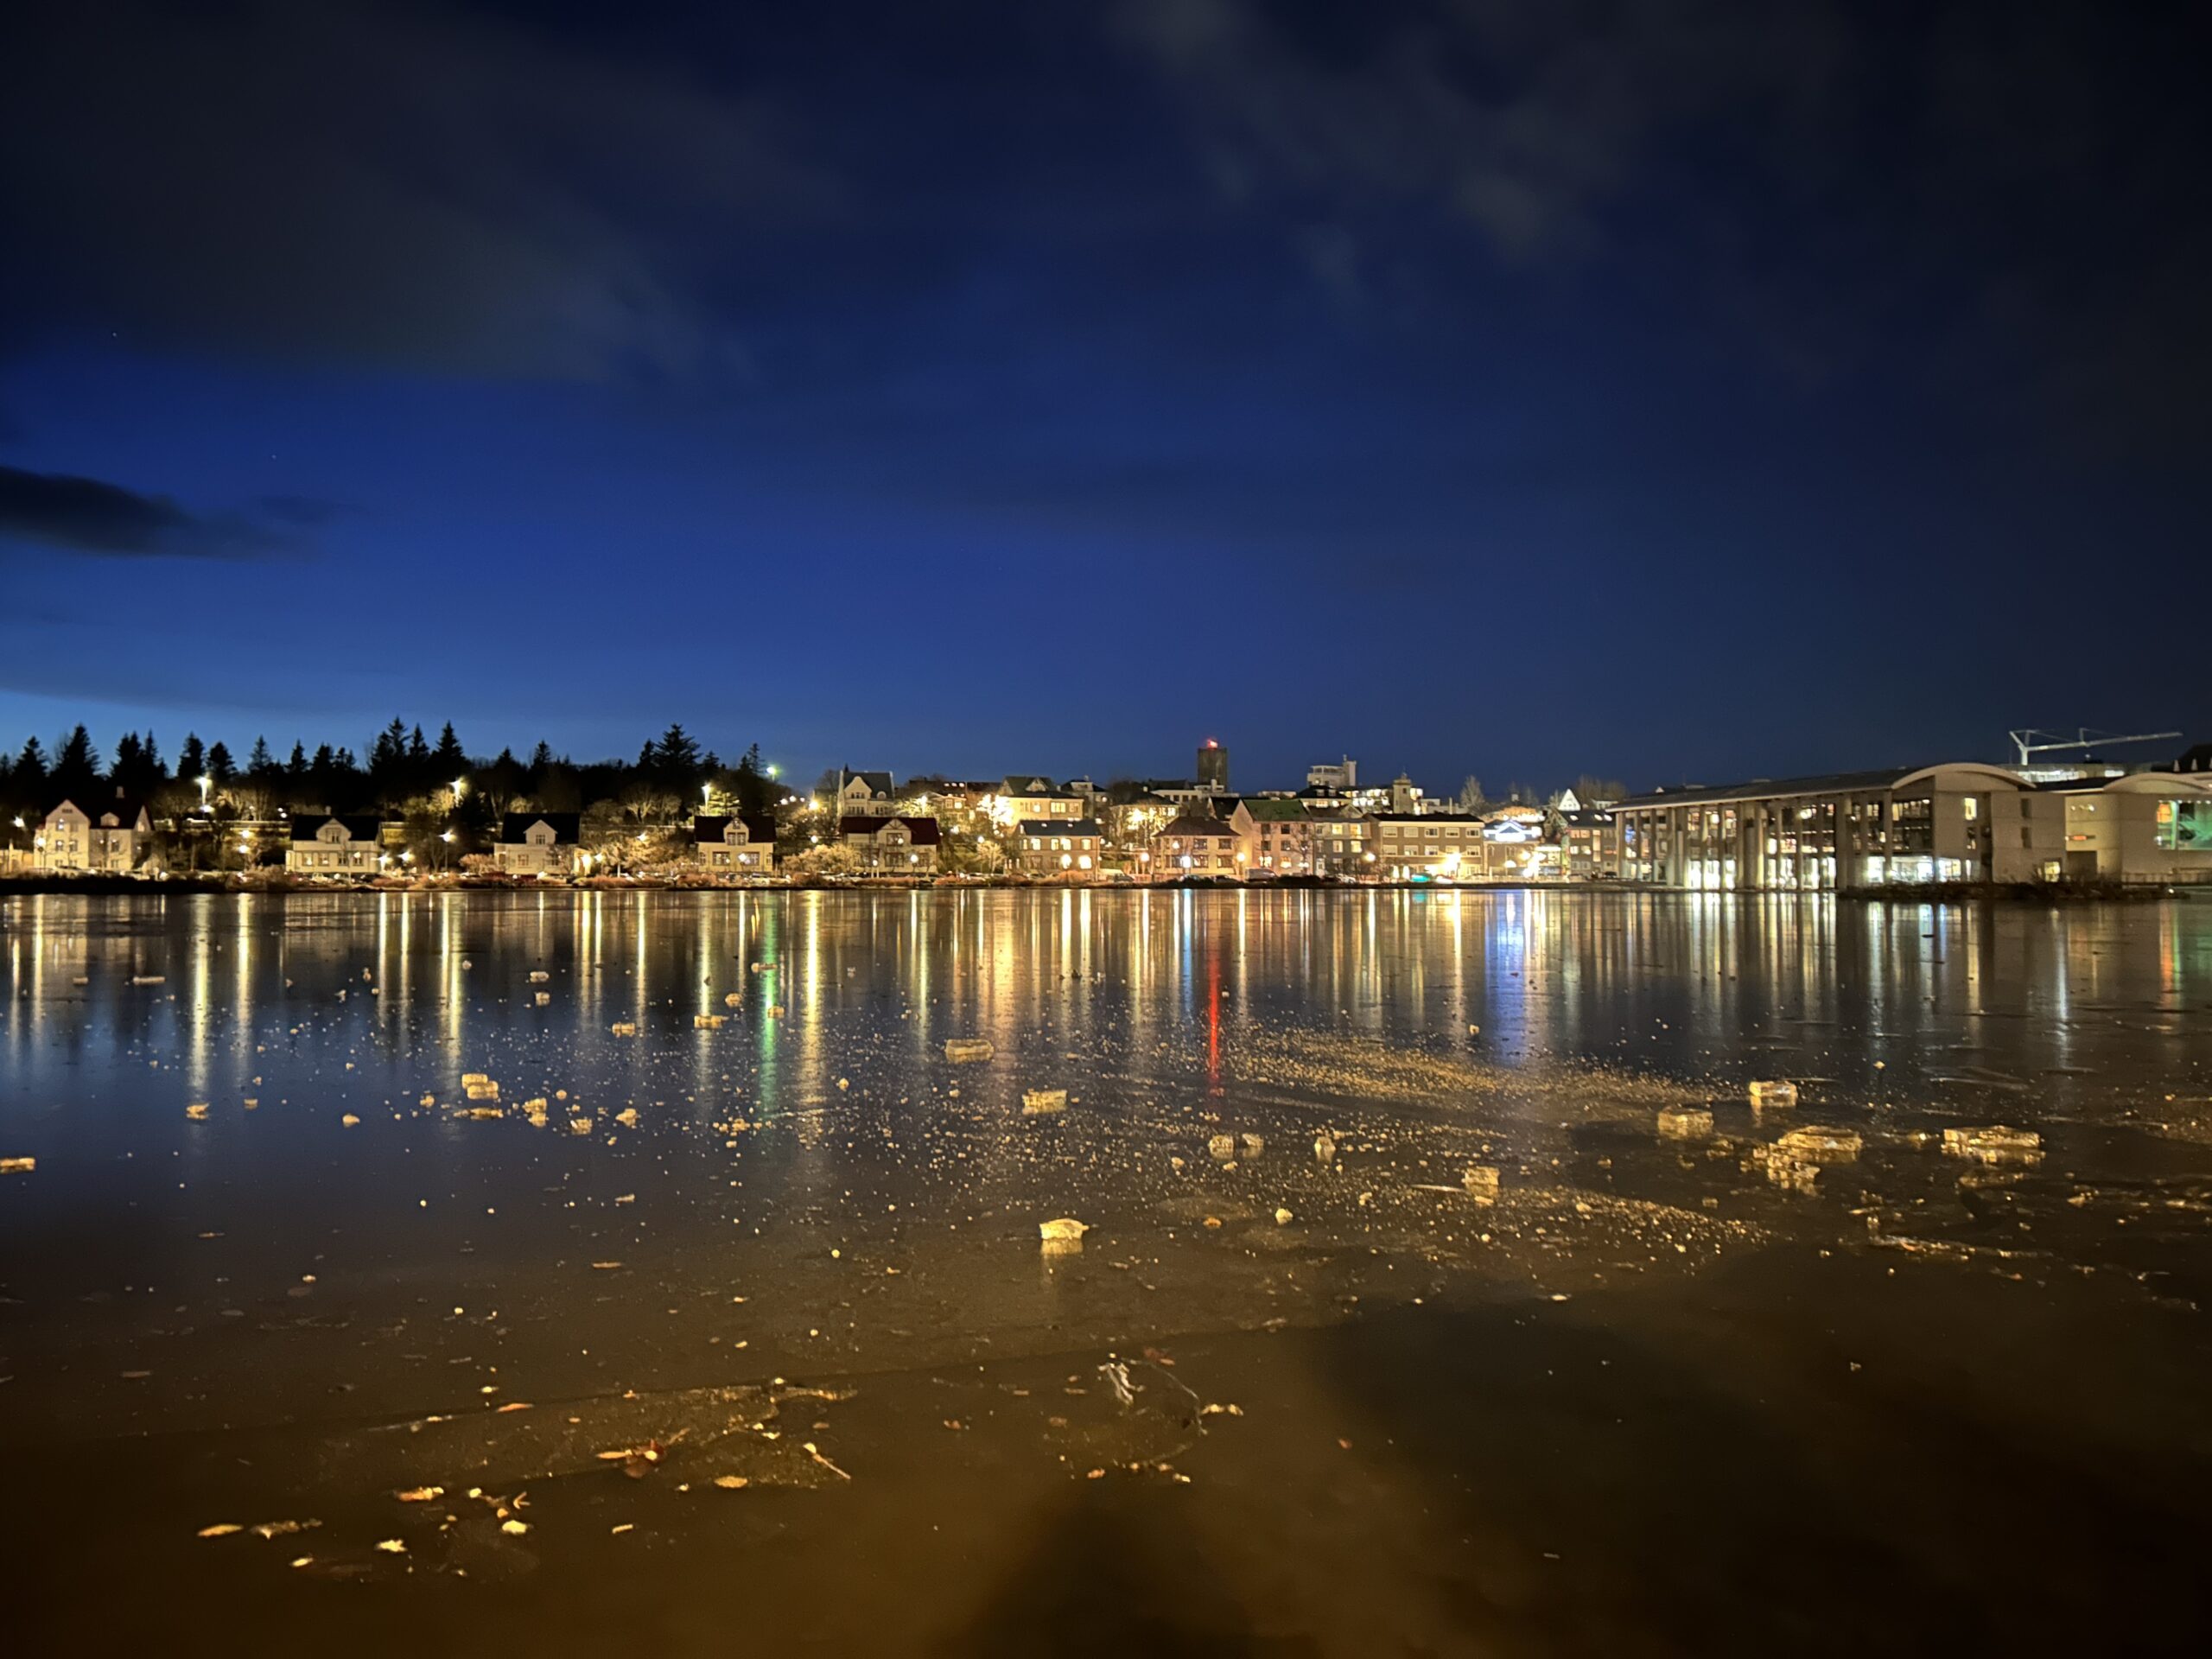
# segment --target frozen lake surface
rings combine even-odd
[[[2187,1650],[2202,1640],[2212,1448],[2212,904],[1952,906],[1562,893],[596,893],[7,899],[0,912],[0,1157],[36,1160],[0,1178],[0,1449],[17,1650],[222,1653],[1646,1654]],[[2040,1138],[2032,1152],[1969,1156],[1945,1133],[2003,1125]],[[1795,1107],[1752,1109],[1749,1083],[1794,1080]],[[1040,1222],[1087,1223],[1079,1246],[1043,1244]]]

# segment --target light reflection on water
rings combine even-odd
[[[194,1535],[210,1520],[315,1514],[363,1552],[396,1521],[387,1478],[359,1491],[316,1484],[326,1438],[343,1427],[465,1412],[493,1446],[519,1425],[486,1403],[524,1395],[580,1411],[766,1376],[866,1378],[861,1399],[823,1413],[860,1480],[813,1510],[712,1509],[604,1470],[538,1496],[545,1600],[442,1604],[435,1624],[458,1650],[593,1651],[640,1605],[722,1608],[664,1650],[724,1652],[735,1629],[800,1639],[846,1606],[857,1632],[914,1621],[960,1633],[991,1584],[1116,1586],[1059,1616],[1063,1630],[1114,1615],[1122,1585],[1151,1586],[1160,1630],[1211,1619],[1230,1587],[1271,1583],[1255,1624],[1342,1630],[1319,1652],[1452,1651],[1479,1618],[1524,1616],[1511,1651],[1778,1651],[1803,1632],[1802,1572],[1771,1568],[1794,1527],[1864,1553],[1842,1604],[1861,1636],[1918,1629],[2023,1556],[1984,1523],[2028,1524],[2040,1560],[2078,1562],[2080,1516],[2130,1504],[2126,1538],[2200,1542],[2162,1515],[2159,1478],[2053,1497],[2052,1471],[2158,1465],[2201,1414],[2203,1141],[2152,1133],[2212,1090],[2212,905],[1948,907],[1704,895],[1339,892],[635,893],[571,892],[11,901],[0,907],[0,1155],[36,1154],[35,1175],[0,1178],[0,1448],[24,1496],[0,1535],[74,1620],[124,1558],[159,1589],[145,1607],[216,1604],[223,1650],[296,1651],[331,1605],[269,1595],[292,1548],[211,1556]],[[1252,1409],[1205,1446],[1178,1441],[1199,1479],[1169,1494],[1084,1478],[1053,1425],[1127,1428],[1080,1380],[1157,1340],[1181,1354],[1180,1376]],[[1741,1099],[1750,1076],[1826,1079],[1796,1117],[1863,1128],[1868,1151],[1815,1196],[1779,1191],[1741,1151],[1775,1134]],[[2052,1156],[2020,1183],[1913,1144],[1965,1110],[2044,1125]],[[522,1096],[569,1090],[547,1128],[451,1112],[468,1070]],[[1716,1157],[1654,1136],[1654,1099],[1726,1100]],[[2132,1548],[2087,1574],[2131,1605],[2188,1581]],[[1928,1506],[1926,1593],[1899,1572],[1898,1529],[1948,1470],[1955,1507]],[[760,1525],[800,1590],[763,1600],[741,1560]],[[1084,1253],[1039,1255],[1037,1221],[1064,1214],[1098,1224]],[[1208,1135],[1263,1128],[1267,1158],[1217,1168]],[[1452,1172],[1495,1156],[1506,1199],[1477,1211]],[[1066,1084],[1064,1115],[1023,1119],[1020,1090]],[[908,1553],[957,1518],[982,1530],[930,1559]],[[948,1036],[995,1041],[989,1065],[948,1065]],[[667,1555],[635,1554],[608,1527],[636,1516]],[[453,1563],[426,1529],[393,1572]],[[402,1638],[367,1625],[329,1649],[387,1653]],[[1207,1548],[1150,1541],[1211,1512]],[[986,1651],[963,1635],[866,1650]],[[1344,1142],[1325,1168],[1304,1151],[1319,1125]],[[360,1605],[416,1631],[417,1603]],[[1772,1639],[1705,1644],[1730,1619]],[[1147,1577],[1187,1557],[1202,1586]],[[2011,1421],[2017,1441],[1961,1457]]]
[[[1566,893],[1145,892],[655,894],[555,890],[539,893],[209,898],[119,901],[43,896],[12,900],[0,917],[9,999],[0,1046],[17,1079],[49,1088],[150,1046],[174,1053],[191,1090],[238,1087],[254,1053],[312,1010],[323,1041],[358,1035],[381,1052],[463,1065],[470,1049],[508,1027],[600,1029],[618,1020],[684,1025],[741,992],[741,1022],[790,1087],[819,1088],[828,1020],[887,996],[952,1027],[1009,1041],[1046,1006],[1077,1034],[1110,1014],[1134,1040],[1163,1030],[1198,1031],[1216,1063],[1244,1020],[1263,1014],[1375,1036],[1483,1033],[1484,1052],[1507,1060],[1580,1055],[1701,1068],[1731,1045],[1796,1027],[1821,1030],[1840,1065],[1972,1037],[2016,1066],[2094,1064],[2103,1033],[2086,1014],[2200,1009],[2212,995],[2212,907],[2190,904],[2053,909]],[[554,1007],[531,1006],[530,969],[553,974]],[[767,1019],[765,983],[786,1004],[782,1021]],[[711,1047],[701,1044],[698,1079],[710,1076]],[[1980,1020],[2025,1022],[2003,1037]]]

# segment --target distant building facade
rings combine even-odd
[[[693,858],[705,869],[721,874],[764,876],[772,874],[775,863],[775,826],[773,817],[765,814],[733,814],[729,815],[699,815],[694,818],[692,831]]]
[[[1154,841],[1148,862],[1152,877],[1165,880],[1202,875],[1236,880],[1244,870],[1243,835],[1236,823],[1187,813],[1166,824]]]
[[[374,874],[382,866],[381,821],[372,816],[308,814],[290,820],[290,836],[285,855],[286,869],[295,873],[320,875]]]
[[[2055,877],[2063,806],[2058,797],[2039,791],[2015,770],[1978,761],[1688,788],[1631,798],[1612,809],[1620,826],[1622,874],[1632,880],[1696,890],[1797,890],[1946,881],[2019,881]]]
[[[127,800],[119,789],[105,797],[98,789],[85,791],[82,805],[75,798],[65,798],[55,803],[40,819],[34,836],[32,867],[41,870],[110,874],[127,873],[134,869],[150,843],[151,822],[143,805]]]
[[[834,810],[836,817],[867,816],[889,817],[898,810],[892,773],[887,771],[855,772],[840,768]]]
[[[1229,753],[1225,747],[1209,738],[1196,751],[1196,782],[1201,790],[1212,793],[1227,794],[1230,790],[1230,772]]]
[[[1072,820],[1033,819],[1019,823],[1010,841],[1009,862],[1016,871],[1032,875],[1084,874],[1097,870],[1104,843],[1102,828],[1095,819],[1082,818]]]
[[[581,852],[580,817],[577,813],[528,812],[505,815],[493,850],[497,868],[503,873],[527,876],[565,876],[575,873]]]
[[[859,868],[871,873],[932,874],[937,870],[942,831],[936,817],[917,815],[882,816],[859,813],[838,820],[838,843],[855,854]]]

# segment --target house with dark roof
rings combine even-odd
[[[122,790],[94,786],[78,796],[60,798],[41,816],[34,835],[32,867],[43,870],[125,874],[135,868],[150,842],[151,822],[143,804],[129,800]]]
[[[1036,876],[1093,873],[1098,867],[1103,845],[1103,832],[1096,820],[1086,817],[1076,819],[1031,819],[1020,822],[1007,842],[1010,866],[1018,872]]]
[[[290,820],[285,868],[291,872],[319,875],[375,874],[382,866],[381,821],[372,815],[302,814]]]
[[[1168,880],[1204,875],[1233,880],[1241,878],[1245,866],[1243,832],[1234,820],[1220,820],[1201,813],[1187,812],[1167,823],[1153,840],[1145,865],[1153,880]]]
[[[1028,821],[1076,820],[1090,816],[1090,796],[1041,774],[1008,774],[1000,783],[993,816],[1001,826],[1012,827]]]
[[[573,812],[524,812],[505,814],[493,851],[498,868],[502,873],[531,876],[563,876],[574,874],[581,857],[580,815]]]
[[[728,815],[699,815],[694,818],[692,835],[693,857],[704,869],[733,874],[767,876],[773,874],[775,852],[775,824],[772,817],[765,814],[734,814]]]
[[[839,817],[865,815],[887,817],[897,811],[893,774],[887,771],[855,772],[840,767],[834,810]]]
[[[857,813],[839,818],[837,826],[838,843],[855,854],[860,870],[871,873],[931,874],[937,870],[941,836],[940,825],[934,817],[911,814],[884,817]]]

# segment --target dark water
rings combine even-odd
[[[2195,1650],[2202,1638],[2212,1370],[2212,905],[1959,908],[1597,894],[562,893],[11,901],[0,909],[0,1155],[37,1160],[0,1185],[0,1412],[11,1651],[638,1653],[1599,1653]],[[1942,1130],[2000,1123],[2038,1133],[2040,1157],[1993,1165],[1946,1154]],[[1765,1149],[1804,1126],[1859,1135],[1814,1173]],[[1751,1078],[1796,1079],[1795,1109],[1752,1111]],[[1079,1249],[1047,1251],[1040,1221],[1087,1222]],[[1654,1132],[1661,1109],[1709,1108],[1687,1139]],[[988,1038],[992,1059],[950,1064],[945,1041]],[[1494,1204],[1462,1189],[1471,1165],[1499,1171]],[[1026,1114],[1024,1091],[1057,1089],[1065,1108]],[[470,1117],[464,1072],[499,1084]],[[1262,1138],[1218,1160],[1213,1135]]]

